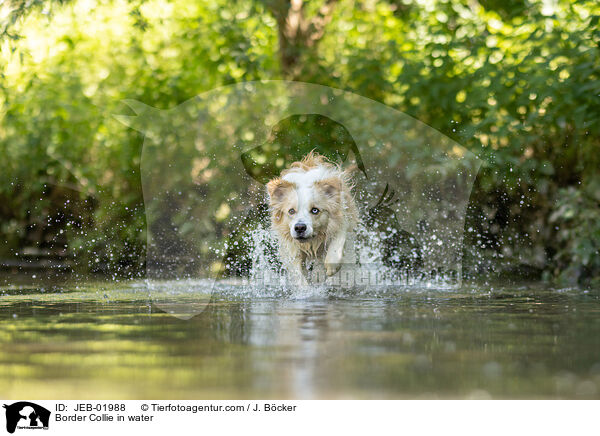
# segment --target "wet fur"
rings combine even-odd
[[[317,153],[311,152],[302,160],[294,163],[278,177],[268,182],[267,186],[271,216],[271,226],[278,239],[280,256],[290,275],[296,276],[300,283],[307,284],[304,272],[308,261],[322,261],[328,276],[335,274],[341,266],[348,235],[353,232],[358,220],[358,214],[352,194],[351,169],[343,170],[339,165],[333,164]],[[290,229],[294,219],[288,212],[291,208],[298,208],[301,195],[304,200],[308,202],[308,209],[315,207],[321,211],[315,216],[311,215],[312,236],[309,240],[301,241],[293,237]],[[300,188],[305,192],[300,195]]]

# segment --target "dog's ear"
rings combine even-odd
[[[272,180],[267,183],[267,188],[270,199],[275,202],[280,201],[283,199],[288,191],[294,187],[293,183],[278,178]]]
[[[329,198],[338,198],[340,194],[342,188],[342,184],[341,180],[337,177],[330,177],[332,178],[325,179],[315,182],[315,187],[326,196]]]

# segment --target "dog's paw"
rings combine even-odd
[[[327,276],[331,276],[337,273],[340,269],[342,265],[341,263],[337,262],[325,262],[325,264],[326,272]]]

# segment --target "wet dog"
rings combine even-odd
[[[306,273],[308,267],[317,263],[323,263],[327,277],[338,272],[345,260],[352,255],[350,248],[352,237],[358,221],[357,208],[351,192],[352,187],[350,174],[352,169],[342,170],[341,166],[332,163],[317,153],[311,152],[299,162],[295,162],[278,177],[271,180],[267,183],[271,216],[271,226],[278,239],[280,257],[291,278],[300,284],[307,284]]]

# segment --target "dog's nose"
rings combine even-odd
[[[294,229],[299,235],[304,233],[306,231],[307,227],[307,225],[303,223],[298,223],[294,225]]]

